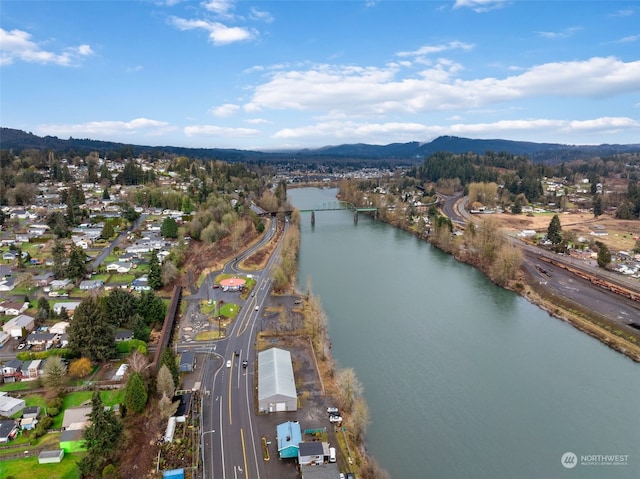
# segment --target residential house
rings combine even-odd
[[[4,277],[6,278],[0,280],[0,291],[6,292],[11,291],[15,288],[15,277]]]
[[[23,302],[3,301],[0,305],[0,313],[10,316],[16,316],[21,314],[29,308],[29,302]]]
[[[134,339],[134,336],[133,331],[129,330],[124,330],[120,331],[115,332],[115,341],[118,342],[126,341]]]
[[[63,308],[67,313],[69,317],[72,317],[75,310],[79,305],[81,303],[77,301],[71,301],[67,302],[58,302],[53,305],[53,310],[57,315],[61,314]]]
[[[105,291],[110,291],[116,289],[125,289],[125,290],[129,288],[129,283],[127,282],[107,282],[109,283],[105,283],[104,288]]]
[[[20,421],[20,425],[21,429],[26,430],[31,430],[35,428],[38,422],[39,421],[35,418],[25,418],[23,417]]]
[[[35,318],[23,314],[19,314],[21,315],[16,316],[4,324],[2,328],[4,332],[8,334],[14,338],[21,338],[23,335],[23,329],[28,332],[33,330],[35,325]]]
[[[127,262],[117,261],[118,262],[110,263],[106,268],[107,272],[116,272],[122,274],[126,274],[132,269],[133,265],[131,262]]]
[[[79,286],[81,290],[94,290],[103,287],[104,283],[102,280],[85,280],[81,281],[80,286]]]
[[[5,363],[2,367],[2,374],[4,383],[10,383],[20,381],[23,377],[23,361],[18,359],[14,358]]]
[[[0,420],[0,444],[6,444],[10,440],[15,438],[18,432],[18,425],[17,421],[11,420]]]
[[[293,458],[298,458],[299,445],[302,441],[301,428],[299,422],[289,421],[288,422],[277,425],[276,429],[277,443],[277,448],[280,459]]]
[[[311,442],[303,442],[299,443],[298,458],[298,463],[301,465],[318,465],[324,463],[324,450],[323,443],[318,441],[313,441]]]
[[[196,365],[196,359],[195,352],[187,351],[182,353],[180,357],[179,372],[191,372],[195,369]]]
[[[62,432],[60,440],[60,448],[67,453],[82,451],[86,450],[84,438],[84,431],[90,422],[91,406],[81,406],[66,409],[64,415],[62,425]]]
[[[54,334],[59,335],[65,334],[66,330],[69,326],[69,322],[65,321],[61,321],[53,325],[49,330],[50,332]]]
[[[151,288],[148,284],[148,275],[144,275],[140,277],[135,279],[132,283],[133,288],[138,292],[151,290]]]
[[[83,428],[88,424],[92,408],[89,406],[79,406],[77,407],[72,407],[65,409],[64,415],[61,427],[62,427],[62,430]]]
[[[42,369],[43,361],[39,359],[38,360],[34,360],[30,361],[30,362],[26,368],[26,374],[29,379],[35,379],[39,377],[41,369]]]
[[[66,289],[66,288],[70,283],[71,285],[71,280],[69,279],[64,279],[60,280],[52,280],[49,284],[49,290],[52,291],[57,291]]]
[[[17,254],[12,251],[8,251],[4,253],[3,252],[2,259],[8,261],[13,261],[17,258]]]
[[[0,279],[5,279],[11,275],[12,274],[11,271],[10,267],[9,267],[5,265],[0,265]]]
[[[40,414],[41,410],[39,406],[31,406],[29,407],[25,407],[22,412],[22,417],[25,418],[37,418]]]
[[[50,347],[58,336],[54,334],[46,332],[33,332],[28,335],[26,339],[27,344],[34,345],[32,346]]]

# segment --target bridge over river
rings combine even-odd
[[[357,223],[358,219],[358,212],[375,212],[373,216],[377,216],[378,207],[357,207],[353,204],[345,201],[337,200],[333,201],[328,201],[322,202],[309,209],[301,209],[299,213],[311,213],[311,225],[315,224],[315,213],[321,211],[327,211],[350,210],[354,212],[354,222]]]

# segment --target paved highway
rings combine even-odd
[[[202,396],[201,441],[202,478],[212,478],[229,479],[266,477],[260,439],[255,422],[255,391],[254,382],[256,362],[256,353],[254,349],[255,337],[261,321],[263,307],[268,299],[272,284],[269,273],[272,267],[279,259],[279,246],[263,270],[252,273],[256,282],[253,292],[228,330],[225,338],[216,341],[198,342],[181,342],[174,344],[178,351],[188,350],[207,353],[207,358],[202,369],[201,388]],[[275,233],[275,221],[263,240],[224,267],[224,272],[240,273],[238,262],[268,241]],[[198,294],[202,298],[206,298],[206,288],[210,287],[210,281],[205,281]],[[247,360],[247,368],[243,367],[243,360]]]

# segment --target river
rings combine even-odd
[[[316,212],[316,225],[311,227],[309,213],[302,213],[299,288],[304,291],[310,281],[328,316],[333,355],[340,367],[352,367],[363,384],[372,419],[367,435],[367,450],[393,478],[628,478],[640,478],[640,366],[514,294],[493,285],[480,271],[461,263],[414,236],[361,214],[356,225],[350,211]],[[301,210],[335,199],[336,189],[289,189],[288,199]],[[564,453],[575,453],[574,468],[570,459],[562,463]]]

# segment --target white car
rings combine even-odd
[[[341,423],[342,421],[342,417],[340,416],[333,415],[328,419],[333,423]]]
[[[340,410],[336,407],[327,407],[327,413],[332,414],[337,414],[339,411]]]
[[[227,360],[226,365],[227,368],[230,368],[232,363],[232,361],[231,360]]]

